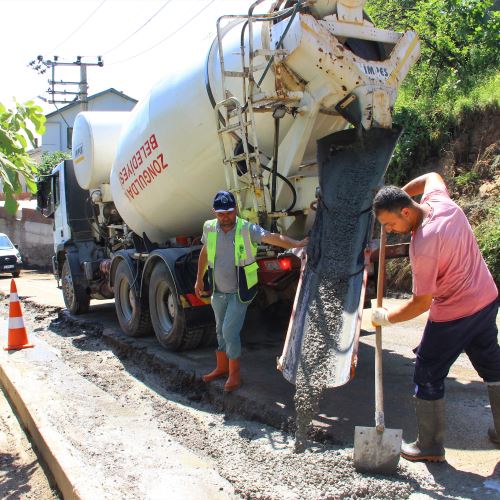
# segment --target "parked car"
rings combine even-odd
[[[14,278],[19,277],[22,266],[22,258],[18,250],[6,234],[0,232],[0,273],[11,273]]]

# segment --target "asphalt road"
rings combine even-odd
[[[453,367],[447,381],[447,425],[446,446],[447,466],[421,464],[421,468],[427,468],[441,483],[486,481],[500,492],[500,452],[487,440],[486,431],[492,420],[486,388],[466,357],[462,355]],[[415,421],[411,403],[412,384],[411,379],[414,355],[411,350],[418,344],[426,317],[422,316],[409,322],[385,328],[383,333],[384,355],[384,380],[386,423],[389,428],[402,428],[404,437],[409,440],[415,438]],[[358,373],[352,382],[341,388],[327,391],[322,401],[321,412],[315,422],[318,427],[333,428],[337,438],[341,441],[352,438],[352,425],[373,425],[373,389],[372,385],[374,333],[369,321],[369,314],[365,314],[359,354]],[[53,276],[25,270],[21,277],[16,280],[19,294],[23,300],[29,300],[41,306],[59,308],[65,307]],[[248,357],[253,356],[252,366],[265,358],[268,362],[280,348],[280,332],[271,343],[258,336],[262,329],[262,318],[250,315],[244,329]],[[91,302],[91,311],[86,317],[89,321],[101,321],[109,328],[119,328],[114,313],[113,301],[98,302]],[[279,405],[283,382],[278,375],[264,377],[266,382],[256,388],[262,396]],[[11,279],[6,276],[0,278],[0,292],[8,293]],[[201,359],[201,354],[191,352],[177,356],[180,361],[183,356],[193,362]],[[398,301],[394,299],[387,299],[388,304]]]

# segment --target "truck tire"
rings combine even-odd
[[[74,283],[72,277],[68,260],[66,259],[64,262],[62,269],[61,282],[64,302],[69,312],[76,315],[88,312],[90,301],[90,296],[82,286]]]
[[[123,331],[127,336],[134,337],[142,337],[150,335],[152,332],[151,318],[148,309],[141,302],[133,285],[136,278],[127,263],[123,259],[118,265],[116,270],[114,282],[115,300],[115,307],[119,323]]]
[[[215,325],[213,325],[205,328],[203,333],[203,337],[200,343],[200,347],[213,347],[217,345],[217,335]]]
[[[203,331],[201,328],[190,330],[186,327],[186,321],[184,311],[180,303],[176,288],[171,275],[165,264],[161,261],[155,267],[151,276],[149,290],[149,300],[152,324],[157,338],[159,342],[162,346],[175,351],[190,349],[194,349],[198,346],[203,335]]]

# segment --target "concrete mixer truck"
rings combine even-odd
[[[371,130],[392,130],[392,112],[399,85],[419,55],[419,40],[414,32],[398,33],[376,28],[363,10],[365,0],[312,0],[267,2],[256,0],[243,15],[223,14],[217,21],[215,38],[189,62],[190,67],[159,82],[132,112],[81,112],[74,121],[72,160],[63,162],[39,182],[39,209],[54,220],[54,273],[60,281],[65,304],[73,314],[87,312],[90,300],[114,298],[118,318],[123,332],[134,337],[154,332],[162,345],[172,349],[194,348],[213,339],[213,317],[209,303],[194,296],[194,285],[202,224],[208,217],[214,193],[223,188],[234,193],[242,217],[293,237],[304,237],[314,222],[318,191],[317,141],[349,129],[358,139]],[[278,254],[274,248],[262,246],[257,253],[262,299],[270,303],[284,296],[293,299],[300,263],[295,256]],[[371,161],[358,155],[354,161]],[[391,156],[393,145],[383,154]],[[361,300],[358,289],[354,301]]]

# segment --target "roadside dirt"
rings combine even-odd
[[[454,130],[452,131],[450,141],[442,150],[439,157],[432,158],[416,172],[412,173],[411,177],[434,171],[440,172],[444,177],[452,198],[464,211],[477,236],[477,227],[485,223],[495,225],[494,217],[499,218],[493,209],[500,205],[500,107],[493,104],[479,110],[464,110]],[[387,283],[391,291],[399,293],[411,293],[412,279],[409,258],[389,261],[387,268]],[[498,259],[495,269],[492,258],[488,265],[500,289],[500,283],[498,273]],[[408,238],[394,235],[390,235],[389,242],[394,243],[410,240]],[[498,247],[498,234],[497,240],[491,242],[491,248]]]
[[[62,498],[57,491],[49,482],[35,452],[26,436],[2,391],[0,391],[0,497],[4,499],[14,499],[21,498],[27,500],[54,500]]]

